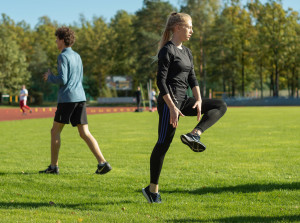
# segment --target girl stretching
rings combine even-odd
[[[158,182],[165,155],[168,150],[174,136],[178,124],[179,116],[197,116],[198,123],[192,131],[181,136],[182,142],[195,152],[201,152],[206,149],[205,145],[200,141],[200,136],[203,132],[214,124],[223,116],[227,109],[226,105],[222,100],[210,99],[201,99],[199,85],[195,75],[191,50],[181,44],[185,41],[188,41],[193,33],[191,17],[187,14],[183,13],[172,13],[168,18],[159,46],[157,80],[157,85],[160,91],[158,98],[158,106],[157,106],[159,117],[158,140],[152,152],[150,160],[150,185],[142,189],[143,194],[149,203],[161,203],[161,197],[158,191]],[[185,94],[189,85],[192,90],[194,97],[189,97]]]

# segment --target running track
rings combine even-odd
[[[38,107],[36,108],[32,108],[32,113],[30,114],[29,112],[24,115],[22,113],[20,109],[18,108],[9,108],[5,109],[0,108],[0,121],[19,120],[30,119],[45,118],[54,117],[56,109],[56,107]],[[87,115],[94,114],[117,113],[122,112],[134,112],[136,108],[134,107],[87,107]]]

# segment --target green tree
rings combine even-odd
[[[240,66],[241,92],[242,96],[245,97],[245,90],[248,85],[255,80],[252,77],[250,72],[246,72],[251,70],[251,67],[250,67],[253,62],[252,58],[250,57],[251,41],[253,35],[254,37],[254,28],[251,23],[251,18],[249,13],[244,9],[240,9],[237,19],[236,29],[237,29],[238,36],[237,40],[238,50],[238,59]]]
[[[21,51],[17,43],[8,36],[5,35],[5,29],[2,27],[0,27],[0,50],[1,48],[0,55],[0,92],[7,93],[11,95],[18,94],[22,84],[27,84],[30,78],[30,74],[27,69],[28,65],[26,61],[26,57],[25,52]]]
[[[7,93],[11,95],[18,94],[22,84],[27,84],[30,78],[30,74],[28,71],[28,65],[26,61],[26,55],[24,51],[23,51],[15,40],[15,36],[13,35],[15,28],[15,23],[9,17],[2,13],[2,18],[0,21],[0,50],[1,48],[0,55],[0,93]]]
[[[89,76],[89,79],[96,80],[100,90],[100,96],[105,85],[105,79],[110,69],[111,65],[111,60],[110,56],[113,49],[109,46],[109,40],[111,32],[108,26],[105,22],[101,17],[94,17],[92,22],[86,21],[85,16],[81,16],[81,27],[73,27],[76,31],[77,35],[77,39],[74,45],[74,50],[78,52],[82,58],[84,70],[84,74]],[[99,95],[90,95],[95,97]],[[97,91],[93,91],[94,93]]]
[[[243,96],[245,96],[245,91],[253,86],[254,75],[253,74],[253,59],[250,55],[251,49],[252,48],[251,41],[256,33],[251,22],[251,17],[248,11],[242,7],[239,0],[231,0],[229,6],[226,4],[217,20],[214,29],[215,33],[212,33],[213,44],[210,45],[213,49],[217,47],[220,48],[213,51],[218,52],[217,58],[221,61],[222,72],[220,73],[227,72],[221,76],[223,76],[223,91],[229,84],[231,91],[231,95],[235,96],[237,90]],[[214,66],[219,66],[221,64],[215,63]]]
[[[31,82],[31,86],[33,91],[43,93],[45,99],[51,101],[56,100],[57,96],[58,86],[56,85],[52,85],[43,81],[42,76],[49,68],[54,74],[57,74],[57,57],[60,52],[57,48],[55,40],[56,40],[55,33],[58,26],[57,22],[53,21],[53,23],[48,17],[44,16],[38,19],[39,21],[31,37],[31,53],[27,55],[29,64],[29,70],[32,75]]]
[[[87,95],[87,100],[89,100],[89,96],[95,97],[99,96],[99,87],[97,83],[98,83],[98,82],[95,76],[89,76],[85,75],[83,78],[83,85],[85,92]]]
[[[299,67],[300,57],[299,59],[300,53],[299,55],[300,47],[300,40],[299,36],[300,32],[300,26],[298,22],[299,18],[299,14],[291,9],[288,9],[287,14],[287,21],[285,34],[286,42],[286,54],[285,58],[284,69],[286,77],[289,94],[290,97],[294,97],[297,92],[298,94],[297,90],[299,87],[299,82],[298,84],[299,76]]]
[[[261,34],[260,37],[262,38],[261,42],[264,42],[266,47],[265,49],[269,56],[270,83],[270,88],[273,92],[273,97],[278,97],[279,93],[280,73],[284,68],[284,64],[286,49],[286,35],[285,37],[287,19],[285,11],[283,9],[280,1],[269,0],[265,5],[258,5],[257,13],[257,23],[256,27]]]
[[[223,84],[227,85],[231,92],[231,96],[235,96],[237,88],[241,79],[239,77],[239,73],[241,69],[241,64],[239,59],[242,51],[239,42],[240,35],[238,27],[238,19],[241,9],[239,5],[239,1],[231,1],[231,6],[226,5],[222,11],[220,16],[216,22],[217,25],[221,25],[219,28],[215,26],[214,30],[219,30],[220,33],[216,36],[217,38],[223,35],[223,37],[221,37],[222,43],[217,45],[221,48],[216,51],[220,53],[222,64],[222,70],[226,72],[224,77]],[[219,64],[215,64],[215,66],[219,66]]]
[[[131,75],[135,73],[135,65],[134,50],[132,46],[134,38],[134,33],[133,22],[134,16],[129,14],[125,11],[122,10],[117,12],[117,13],[110,23],[111,34],[109,40],[109,46],[113,49],[111,52],[111,62],[112,64],[109,70],[110,74],[117,75]]]
[[[60,53],[58,49],[57,50],[55,32],[58,27],[58,25],[56,21],[51,21],[48,17],[44,16],[40,18],[39,17],[39,21],[35,28],[34,36],[33,37],[34,45],[39,46],[41,50],[45,51],[46,54],[48,59],[47,60],[47,66],[52,69],[56,70],[57,61],[57,57],[59,53]]]
[[[230,56],[231,54],[231,34],[232,26],[229,20],[222,14],[217,16],[215,22],[212,26],[210,30],[207,34],[206,43],[208,47],[206,51],[207,59],[207,72],[210,74],[208,79],[210,86],[214,91],[218,91],[229,92],[229,86],[232,75],[231,65],[232,61]]]
[[[257,17],[258,12],[260,11],[259,8],[263,6],[261,4],[258,0],[247,5],[250,14],[252,19],[252,23],[254,24],[254,34],[252,39],[251,50],[251,55],[253,59],[254,57],[254,72],[257,74],[258,78],[258,86],[260,90],[261,94],[261,98],[263,98],[264,84],[266,82],[267,74],[266,64],[268,63],[268,53],[267,46],[264,40],[264,33],[260,32],[261,30],[258,28]]]
[[[208,60],[207,56],[209,49],[212,46],[209,45],[210,41],[208,41],[210,30],[211,29],[216,17],[220,10],[220,0],[183,0],[180,2],[184,5],[181,6],[181,11],[190,14],[192,18],[193,24],[193,30],[194,32],[191,39],[187,44],[191,49],[193,53],[194,62],[195,66],[195,70],[196,74],[199,74],[200,82],[200,87],[201,93],[205,98],[207,90],[207,74],[206,65]]]
[[[134,76],[134,87],[138,86],[140,82],[144,84],[150,79],[154,80],[156,76],[156,72],[157,68],[155,61],[153,57],[157,54],[158,44],[168,16],[172,11],[175,11],[175,9],[170,3],[157,0],[144,0],[143,7],[136,12],[136,16],[133,22],[134,32],[134,44],[131,46],[134,47],[134,55],[136,62],[136,72]]]

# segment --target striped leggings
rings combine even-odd
[[[170,123],[170,112],[168,106],[163,102],[158,103],[159,124],[158,131],[158,139],[156,144],[152,152],[150,159],[150,182],[154,184],[158,184],[159,178],[163,163],[166,152],[167,152],[175,134],[176,129]],[[221,100],[215,99],[202,99],[202,105],[201,112],[203,115],[200,121],[195,128],[196,128],[203,132],[217,122],[225,113],[227,109],[226,103]],[[192,108],[197,100],[191,97],[183,101],[178,103],[177,106],[180,110],[185,116],[197,116],[197,110]]]

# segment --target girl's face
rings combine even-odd
[[[188,41],[190,38],[193,32],[192,26],[192,22],[191,19],[188,19],[186,23],[187,24],[181,25],[177,25],[176,30],[174,34],[176,33],[182,42],[184,41]]]

